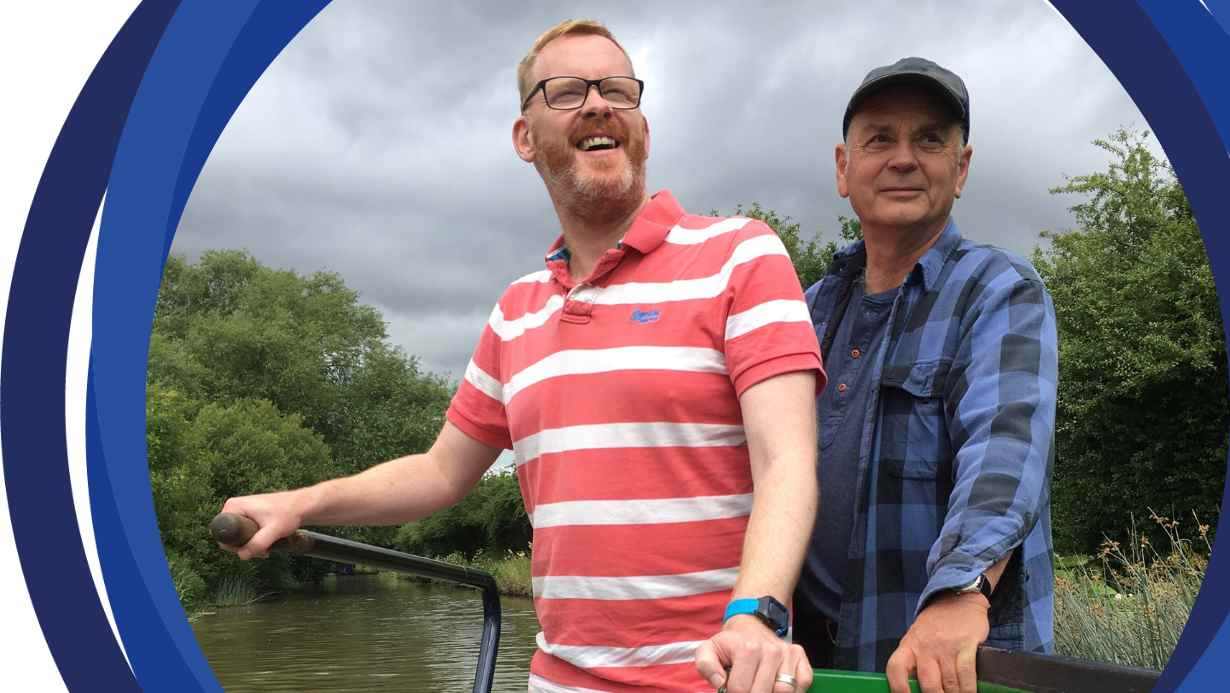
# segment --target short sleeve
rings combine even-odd
[[[819,347],[797,275],[784,246],[775,232],[762,222],[754,221],[740,230],[734,242],[731,259],[732,267],[725,304],[728,308],[725,329],[724,349],[728,372],[738,395],[754,384],[783,373],[813,369],[817,376],[817,394],[828,379],[823,369]]]
[[[512,445],[503,398],[503,388],[500,364],[500,339],[489,323],[485,327],[463,377],[446,413],[447,419],[461,431],[475,440],[492,447],[510,449]]]

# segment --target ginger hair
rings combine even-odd
[[[520,101],[524,102],[535,83],[532,79],[533,66],[542,49],[550,42],[560,37],[572,35],[596,35],[608,39],[618,47],[631,62],[627,52],[606,27],[596,20],[582,19],[569,19],[561,22],[545,31],[532,45],[529,51],[518,65],[517,73]]]

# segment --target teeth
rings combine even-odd
[[[614,139],[606,136],[596,136],[583,139],[578,146],[584,151],[588,151],[597,146],[609,146],[613,147],[617,144]]]

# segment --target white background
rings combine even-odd
[[[0,67],[3,71],[4,107],[0,109],[0,229],[0,305],[7,306],[13,266],[20,236],[39,178],[63,122],[94,66],[137,4],[136,0],[91,0],[87,2],[33,2],[5,3],[0,9]],[[44,640],[29,599],[15,547],[5,493],[0,493],[0,619],[0,666],[6,690],[63,691],[64,686]],[[84,392],[70,392],[68,409],[79,412],[84,410]],[[80,447],[80,430],[70,432],[69,448]],[[2,461],[13,465],[22,461]]]

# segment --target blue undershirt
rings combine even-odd
[[[867,296],[861,276],[852,286],[848,307],[835,333],[831,347],[823,356],[829,382],[817,399],[817,414],[819,421],[819,458],[820,508],[795,597],[808,602],[795,606],[837,621],[847,575],[848,555],[856,504],[858,460],[867,408],[872,400],[872,364],[884,340],[892,306],[898,288]]]

